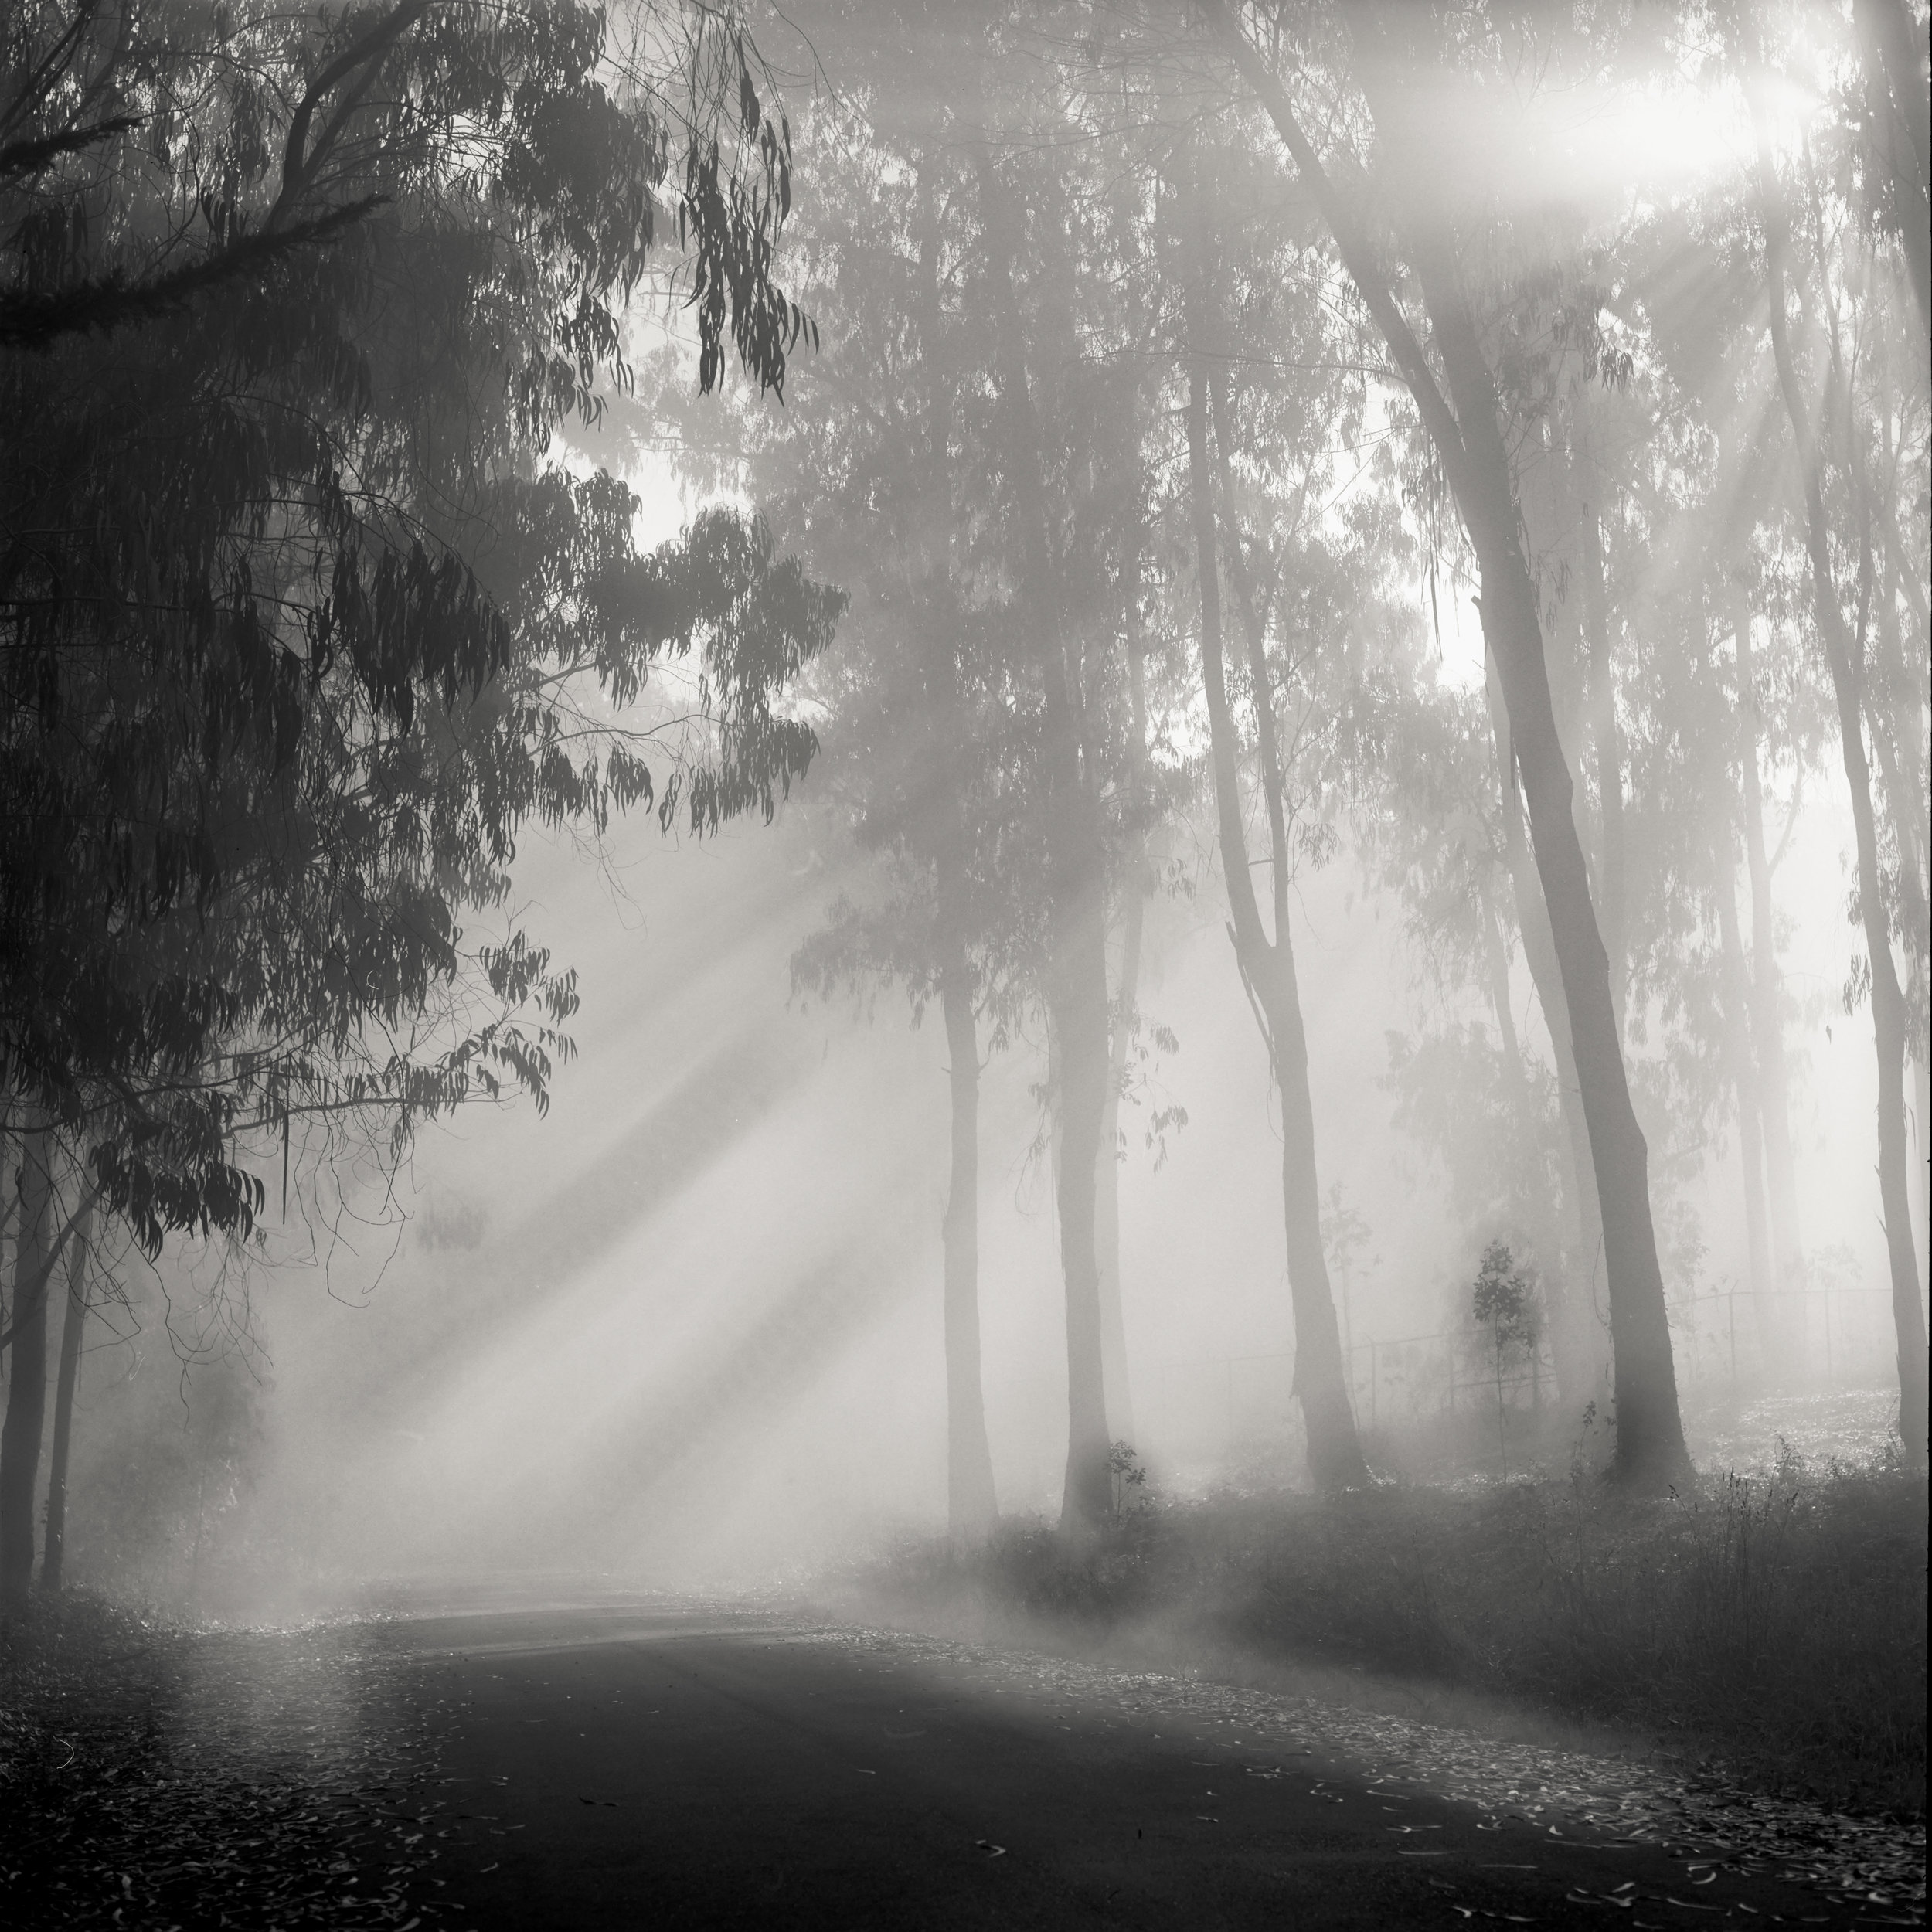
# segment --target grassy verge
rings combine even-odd
[[[983,1549],[956,1552],[942,1540],[900,1544],[852,1580],[878,1613],[971,1630],[994,1641],[1045,1641],[1302,1662],[1506,1699],[1552,1715],[1637,1731],[1761,1786],[1859,1809],[1922,1817],[1925,1798],[1927,1482],[1883,1464],[1811,1471],[1788,1461],[1774,1480],[1709,1482],[1695,1495],[1662,1502],[1628,1501],[1587,1481],[1532,1481],[1471,1491],[1393,1485],[1330,1501],[1284,1492],[1148,1506],[1125,1515],[1090,1550],[1071,1552],[1043,1524],[1009,1524]]]

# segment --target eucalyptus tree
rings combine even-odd
[[[862,971],[902,979],[919,1003],[936,997],[947,1021],[953,1106],[953,1189],[946,1222],[955,1527],[990,1509],[971,1314],[979,1030],[1001,1045],[1029,1014],[1046,1019],[1068,1352],[1069,1453],[1062,1522],[1079,1534],[1112,1508],[1108,1444],[1125,1421],[1112,1168],[1131,1036],[1139,845],[1158,804],[1148,765],[1145,572],[1151,499],[1147,444],[1151,279],[1134,273],[1145,245],[1148,179],[1053,57],[1054,28],[1084,17],[1077,5],[1040,20],[999,5],[934,9],[910,16],[911,44],[879,36],[875,9],[825,5],[794,15],[838,92],[811,124],[825,173],[804,233],[825,349],[780,410],[753,410],[733,474],[783,509],[810,560],[861,590],[843,648],[815,676],[840,806],[884,861],[869,903],[842,909],[798,962],[815,982]],[[1121,972],[1109,984],[1108,915],[1124,902]]]
[[[1200,657],[1218,835],[1237,967],[1260,1026],[1281,1108],[1283,1206],[1296,1346],[1294,1389],[1304,1417],[1311,1475],[1323,1489],[1342,1489],[1366,1481],[1321,1233],[1321,1198],[1307,1029],[1289,915],[1297,864],[1332,830],[1321,808],[1320,749],[1328,743],[1360,638],[1351,637],[1351,605],[1372,607],[1376,564],[1366,546],[1351,556],[1331,556],[1321,509],[1335,492],[1335,447],[1359,432],[1364,390],[1325,323],[1323,262],[1276,223],[1236,224],[1233,209],[1253,206],[1197,153],[1181,162],[1190,180],[1174,202],[1179,228],[1188,492],[1199,600]],[[1271,917],[1264,920],[1250,859],[1240,768],[1250,757],[1264,817]],[[1223,571],[1233,591],[1250,733],[1237,721],[1223,634]],[[1251,480],[1248,535],[1235,475],[1237,459]]]
[[[404,5],[315,19],[259,8],[104,15],[52,0],[11,16],[0,77],[7,223],[0,394],[10,451],[1,560],[0,1084],[15,1121],[84,1156],[92,1189],[152,1252],[171,1230],[245,1234],[267,1192],[236,1148],[348,1114],[381,1122],[398,1153],[419,1121],[475,1094],[545,1093],[575,986],[522,931],[466,941],[462,918],[502,906],[519,826],[651,803],[703,828],[774,801],[804,769],[814,740],[773,693],[827,642],[838,602],[780,557],[757,521],[717,512],[651,556],[634,549],[631,492],[604,474],[577,478],[543,462],[555,429],[628,379],[621,326],[675,198],[710,384],[730,349],[774,386],[804,322],[773,283],[771,248],[789,202],[789,138],[740,26],[708,9],[614,22],[599,9]],[[0,1486],[6,1589],[23,1589],[33,1484],[26,1390],[43,1383],[48,1264],[18,1277],[12,1375],[22,1417]],[[703,730],[682,745],[658,729],[675,708],[627,720],[658,658],[701,650]]]
[[[1648,1175],[1648,1148],[1631,1100],[1602,931],[1573,811],[1575,781],[1557,729],[1539,597],[1524,548],[1514,436],[1515,372],[1524,355],[1552,340],[1592,373],[1607,366],[1597,308],[1573,295],[1585,211],[1568,210],[1550,225],[1514,217],[1450,106],[1457,89],[1515,57],[1548,25],[1537,56],[1594,66],[1598,55],[1582,34],[1502,11],[1236,9],[1218,1],[1205,9],[1211,31],[1257,98],[1332,236],[1349,276],[1413,402],[1480,566],[1480,620],[1508,718],[1512,767],[1521,777],[1542,895],[1547,906],[1601,1213],[1616,1377],[1617,1471],[1632,1485],[1662,1488],[1688,1469]],[[1309,138],[1311,78],[1321,76],[1332,140],[1325,160]]]
[[[828,158],[799,243],[826,347],[783,411],[753,412],[739,472],[747,487],[780,509],[815,567],[834,572],[855,596],[838,648],[815,670],[808,689],[826,718],[827,746],[815,791],[876,858],[875,873],[857,900],[845,896],[794,958],[794,984],[820,992],[897,982],[910,995],[915,1019],[937,1003],[948,1054],[950,1182],[942,1226],[949,1526],[956,1538],[983,1536],[998,1515],[984,1404],[978,1303],[979,1105],[982,1039],[996,1051],[1009,1043],[1038,992],[1044,883],[1031,776],[1039,727],[1025,655],[1012,636],[1004,598],[985,595],[987,498],[975,449],[974,394],[985,374],[972,339],[973,184],[929,104],[909,113],[876,65],[827,20],[811,22],[819,53],[835,61],[847,85],[873,83],[865,112],[825,106],[814,118],[814,144]]]
[[[1926,1062],[1927,907],[1924,832],[1925,624],[1902,621],[1902,603],[1915,621],[1927,604],[1922,569],[1927,388],[1921,226],[1907,197],[1901,213],[1913,232],[1903,243],[1917,309],[1906,308],[1885,230],[1900,240],[1899,219],[1874,224],[1847,183],[1877,177],[1896,209],[1899,184],[1870,145],[1896,133],[1894,118],[1825,122],[1791,162],[1781,167],[1773,138],[1770,54],[1755,16],[1740,16],[1733,45],[1757,141],[1755,192],[1776,384],[1793,433],[1812,622],[1829,672],[1856,845],[1856,913],[1866,946],[1846,988],[1847,1008],[1869,998],[1877,1065],[1879,1196],[1889,1267],[1900,1392],[1900,1434],[1908,1458],[1923,1465],[1927,1449],[1927,1336],[1909,1190],[1905,1068],[1908,1058]],[[1915,48],[1910,64],[1888,73],[1889,87],[1923,83]],[[1920,487],[1900,490],[1896,478],[1909,460]],[[1791,58],[1820,59],[1794,36]],[[1828,176],[1818,165],[1818,147],[1838,165]],[[1903,940],[1904,975],[1893,951]],[[1915,189],[1923,205],[1923,162]]]
[[[641,798],[649,774],[630,751],[570,774],[557,673],[591,672],[619,702],[635,696],[648,657],[753,589],[757,543],[706,536],[685,558],[631,558],[622,489],[532,472],[555,423],[594,403],[600,370],[623,379],[617,320],[651,250],[672,126],[635,83],[617,84],[600,12],[563,8],[532,17],[414,5],[316,25],[273,12],[223,14],[191,43],[179,19],[49,5],[17,15],[8,47],[9,300],[80,312],[99,291],[172,289],[167,304],[44,336],[0,366],[10,448],[5,549],[5,1080],[13,1103],[70,1124],[94,1109],[91,1158],[110,1198],[151,1242],[165,1226],[244,1226],[260,1192],[224,1156],[238,1089],[289,1042],[342,1052],[366,1012],[391,1029],[454,971],[452,906],[489,885],[519,815]],[[783,377],[773,289],[739,273],[774,225],[787,166],[779,128],[758,114],[750,134],[773,210],[748,217],[719,200],[716,121],[690,126],[685,199],[711,341],[735,329],[765,379]],[[807,740],[759,708],[765,636],[740,662],[723,655],[724,763],[689,794],[697,812],[734,809],[797,774]],[[541,1086],[544,1039],[497,1026],[468,1037],[460,1059],[362,1069],[351,1098],[420,1111],[479,1075]],[[538,993],[561,1018],[569,994],[515,940],[478,961],[494,998]],[[716,88],[717,50],[700,40],[692,82]],[[215,1041],[248,1060],[218,1073],[199,1063]],[[468,747],[418,713],[462,713]],[[536,665],[574,629],[578,664]],[[248,906],[251,944],[213,917]]]
[[[1634,585],[1663,562],[1702,599],[1696,638],[1678,632],[1678,655],[1655,662],[1648,685],[1654,710],[1666,721],[1678,699],[1672,681],[1699,675],[1696,661],[1709,658],[1730,685],[1730,723],[1706,713],[1700,756],[1730,764],[1729,798],[1713,806],[1714,864],[1726,872],[1740,853],[1748,920],[1737,920],[1748,1036],[1726,1049],[1736,1090],[1749,1205],[1751,1140],[1761,1146],[1767,1269],[1776,1310],[1769,1338],[1777,1369],[1791,1367],[1807,1277],[1794,1145],[1787,995],[1779,954],[1790,918],[1778,906],[1774,884],[1830,729],[1828,689],[1801,637],[1804,594],[1791,532],[1799,509],[1782,410],[1766,406],[1776,383],[1761,325],[1757,253],[1731,182],[1725,182],[1660,212],[1630,240],[1627,271],[1634,304],[1641,304],[1646,350],[1681,432],[1658,461],[1625,468],[1625,512],[1612,532],[1612,568]]]
[[[1114,407],[1100,369],[1080,338],[1108,332],[1093,308],[1109,288],[1088,224],[1094,212],[1070,192],[1069,154],[1039,138],[1055,121],[1051,84],[1012,60],[997,61],[998,41],[984,49],[966,131],[975,155],[993,406],[988,441],[996,506],[1012,569],[1015,620],[1029,642],[1040,699],[1039,775],[1047,887],[1043,1000],[1056,1051],[1059,1157],[1056,1187],[1066,1321],[1070,1445],[1060,1522],[1077,1535],[1112,1512],[1097,1231],[1097,1172],[1111,1070],[1106,940],[1107,875],[1104,710],[1109,641],[1097,633],[1079,579],[1117,573],[1104,518],[1094,517],[1098,479],[1119,475],[1124,454],[1116,444],[1133,419]]]

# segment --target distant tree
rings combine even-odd
[[[63,1585],[67,1494],[73,1413],[80,1358],[89,1310],[89,1269],[94,1264],[91,1235],[92,1209],[83,1208],[70,1246],[56,1386],[55,1411],[49,1444],[49,1468],[41,1574],[41,1588],[50,1594],[59,1594]]]
[[[1541,1339],[1534,1270],[1519,1266],[1508,1244],[1498,1239],[1485,1246],[1471,1292],[1471,1311],[1476,1321],[1489,1332],[1497,1403],[1499,1461],[1505,1481],[1509,1475],[1505,1427],[1503,1368],[1507,1350],[1533,1350]]]
[[[855,961],[938,1003],[947,1027],[954,1158],[945,1234],[952,1359],[973,1359],[968,1320],[979,1043],[1043,1015],[1068,1345],[1069,1452],[1063,1523],[1080,1535],[1111,1510],[1107,1445],[1127,1428],[1114,1183],[1121,1092],[1131,1078],[1143,843],[1164,802],[1147,753],[1150,385],[1142,350],[1155,291],[1131,269],[1146,247],[1145,176],[1105,132],[1100,104],[1062,91],[1026,21],[995,6],[918,12],[915,55],[878,37],[873,9],[825,4],[794,16],[849,95],[826,119],[831,162],[806,241],[830,349],[784,411],[753,412],[740,477],[785,515],[815,566],[863,590],[843,651],[816,678],[838,808],[883,862],[872,884],[800,958],[815,980]],[[955,1368],[951,1406],[966,1422],[954,1467],[977,1464],[978,1371]],[[927,78],[937,66],[960,75],[959,89],[934,94]],[[1118,973],[1110,971],[1110,923],[1121,929]],[[1036,138],[1045,125],[1067,131],[1058,146]]]
[[[826,348],[781,413],[747,405],[730,478],[781,511],[791,538],[855,595],[838,648],[813,667],[804,689],[825,732],[814,798],[874,863],[865,885],[840,900],[792,960],[794,988],[824,998],[901,987],[917,1022],[935,1006],[945,1032],[951,1141],[947,1198],[941,1226],[950,1529],[962,1540],[981,1538],[998,1519],[979,1358],[980,1089],[983,1051],[1006,1046],[1039,998],[1043,876],[1033,777],[1038,711],[1023,694],[1031,668],[1002,611],[977,593],[971,525],[985,513],[972,396],[985,364],[971,337],[975,284],[964,265],[977,244],[969,175],[937,117],[897,107],[866,115],[828,104],[814,111],[815,145],[827,158],[798,240]],[[807,16],[819,51],[855,86],[896,71],[903,54],[851,39],[852,22]],[[718,437],[692,422],[695,461],[710,461]]]
[[[1224,369],[1234,358],[1222,312],[1233,301],[1213,285],[1213,186],[1198,180],[1182,218],[1192,243],[1185,311],[1188,472],[1199,590],[1202,674],[1209,720],[1217,828],[1237,964],[1262,1032],[1281,1105],[1284,1215],[1296,1340],[1294,1389],[1306,1422],[1310,1471],[1323,1489],[1342,1489],[1366,1481],[1321,1233],[1321,1201],[1306,1029],[1289,923],[1294,867],[1290,781],[1299,738],[1322,702],[1309,694],[1287,647],[1270,664],[1265,614],[1250,583],[1243,535],[1235,519]],[[1224,551],[1245,637],[1243,672],[1254,722],[1255,766],[1266,818],[1273,932],[1263,920],[1249,857],[1240,770],[1243,753],[1230,698],[1223,643],[1220,583]],[[1303,396],[1308,447],[1287,453],[1287,462],[1306,464],[1305,497],[1345,404],[1338,397]],[[1290,326],[1308,329],[1318,342],[1318,302],[1306,301]],[[1283,577],[1306,559],[1284,548],[1277,570]],[[1301,718],[1284,727],[1277,709],[1284,698]],[[1209,455],[1210,413],[1219,434],[1214,457]],[[1321,361],[1313,344],[1298,359]],[[1289,586],[1282,600],[1294,599],[1301,586]]]
[[[1909,1057],[1926,1062],[1927,910],[1923,782],[1925,672],[1903,681],[1900,597],[1916,590],[1920,652],[1925,633],[1925,587],[1904,564],[1903,503],[1894,478],[1897,448],[1910,437],[1923,454],[1927,418],[1923,160],[1891,185],[1894,234],[1904,229],[1918,314],[1906,331],[1873,264],[1864,264],[1859,225],[1837,219],[1842,191],[1820,177],[1809,146],[1792,167],[1808,219],[1791,219],[1791,192],[1774,151],[1767,95],[1773,76],[1756,19],[1739,16],[1733,50],[1751,109],[1757,146],[1757,199],[1768,305],[1767,328],[1779,391],[1794,435],[1813,623],[1829,672],[1855,838],[1858,917],[1866,945],[1846,988],[1847,1011],[1869,998],[1877,1066],[1879,1198],[1889,1263],[1900,1394],[1899,1432],[1908,1460],[1923,1467],[1928,1439],[1927,1333],[1909,1192],[1905,1066]],[[1910,59],[1879,62],[1893,105],[1881,121],[1896,148],[1903,138],[1898,100],[1924,87],[1915,32]],[[1849,124],[1825,131],[1832,146],[1856,150],[1858,134]],[[1869,46],[1886,8],[1860,9]],[[1895,929],[1908,963],[1903,976],[1893,953]],[[1887,792],[1896,803],[1890,826],[1881,807]]]

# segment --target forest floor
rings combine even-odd
[[[1123,1666],[1196,1668],[1211,1676],[1465,1726],[1524,1743],[1574,1740],[1714,1774],[1761,1791],[1872,1816],[1923,1819],[1926,1762],[1927,1483],[1884,1459],[1806,1461],[1787,1440],[1754,1474],[1704,1477],[1689,1494],[1631,1500],[1584,1474],[1430,1483],[1392,1480],[1338,1499],[1232,1484],[1190,1499],[1134,1501],[1090,1548],[1071,1553],[1044,1522],[1007,1522],[985,1546],[957,1552],[944,1538],[906,1541],[835,1582],[825,1600],[843,1611],[978,1643],[1043,1649]]]
[[[406,1682],[413,1660],[384,1627],[329,1622],[286,1631],[199,1631],[169,1627],[76,1592],[0,1625],[0,1917],[10,1927],[243,1928],[397,1928],[435,1922],[436,1905],[409,1902],[420,1889],[439,1828],[437,1778],[425,1744],[429,1715]]]
[[[1274,1927],[1287,1923],[1363,1932],[1486,1921],[1544,1926],[1695,1926],[1714,1917],[1838,1927],[1923,1923],[1924,1834],[1662,1777],[1641,1767],[1162,1672],[1131,1671],[804,1617],[797,1605],[719,1604],[612,1590],[553,1593],[487,1584],[370,1623],[159,1638],[94,1689],[9,1687],[0,1910],[9,1927],[388,1927],[464,1932],[634,1932],[634,1927]],[[99,1616],[62,1637],[70,1665],[87,1645],[129,1634]]]
[[[1801,1456],[1788,1439],[1683,1497],[1631,1503],[1585,1478],[1392,1481],[1336,1502],[1251,1487],[1134,1509],[1077,1560],[1041,1523],[1013,1523],[970,1560],[916,1542],[816,1591],[713,1603],[651,1593],[624,1579],[493,1577],[396,1590],[348,1614],[285,1629],[185,1629],[76,1593],[0,1627],[0,1920],[9,1927],[199,1932],[201,1927],[591,1928],[665,1925],[1444,1925],[1479,1918],[1553,1926],[1695,1924],[1711,1914],[1831,1925],[1923,1924],[1926,1485],[1883,1460]]]

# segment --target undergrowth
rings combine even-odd
[[[956,1550],[944,1539],[901,1543],[853,1580],[872,1606],[890,1615],[960,1620],[1002,1640],[1042,1635],[1100,1645],[1157,1634],[1169,1645],[1342,1666],[1387,1679],[1450,1685],[1649,1734],[1763,1787],[1864,1810],[1924,1814],[1927,1492],[1925,1478],[1881,1463],[1811,1470],[1787,1456],[1774,1477],[1706,1481],[1693,1495],[1640,1502],[1587,1480],[1534,1480],[1471,1492],[1388,1485],[1328,1500],[1286,1492],[1138,1507],[1077,1551],[1040,1522],[1009,1523],[980,1547]]]

